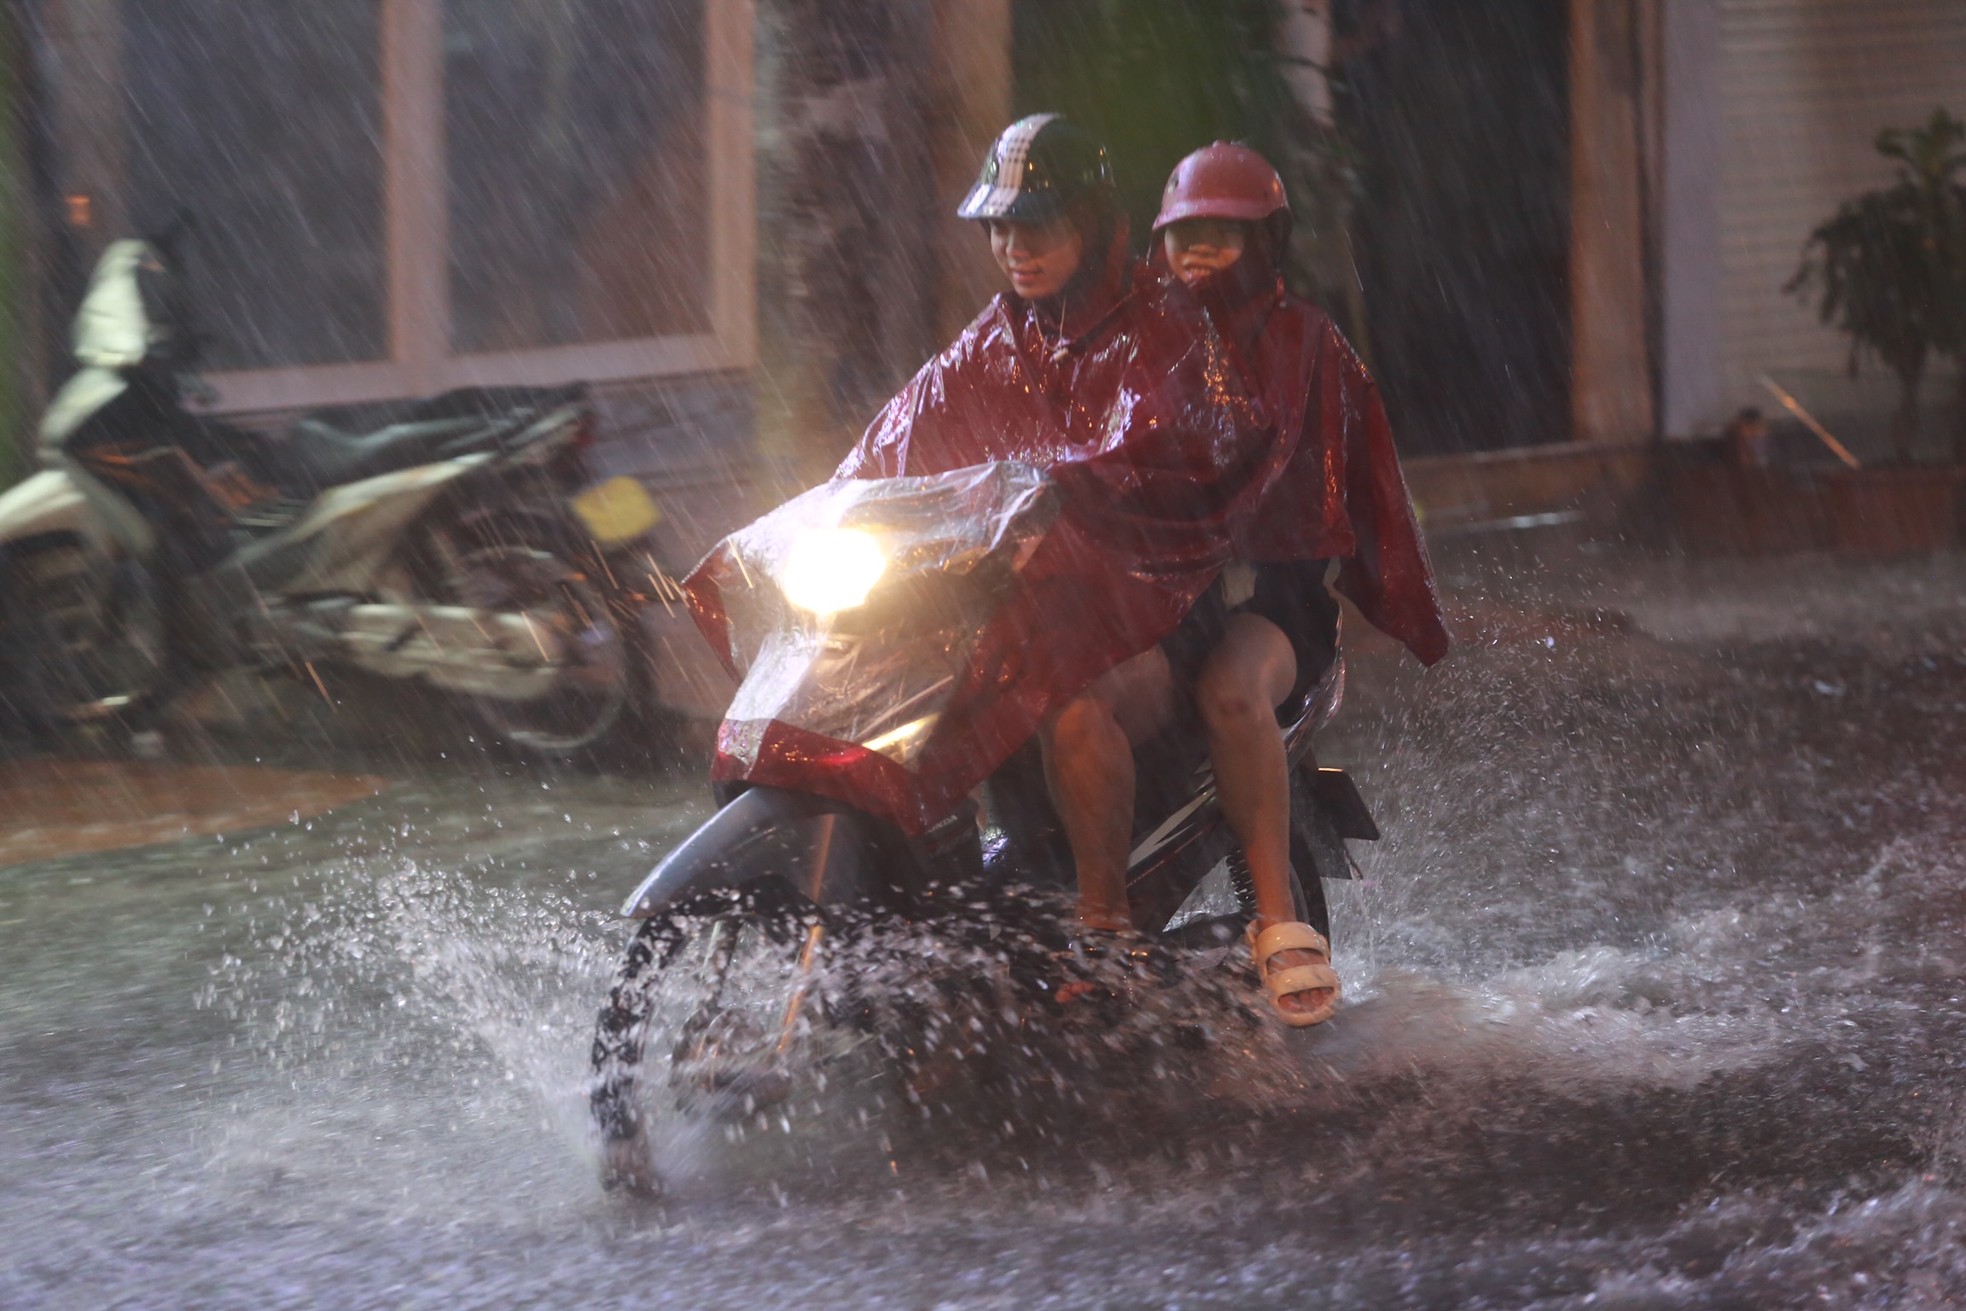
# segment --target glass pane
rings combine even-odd
[[[445,79],[454,350],[464,353],[708,331],[706,115],[702,0],[453,0],[445,6]]]
[[[305,4],[241,4],[236,0],[121,0],[120,78],[125,99],[124,140],[129,219],[140,229],[165,222],[181,208],[196,218],[186,260],[195,318],[212,337],[204,363],[210,368],[257,368],[378,359],[387,354],[377,0],[312,0]]]

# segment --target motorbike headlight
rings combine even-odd
[[[786,599],[795,606],[820,617],[861,606],[886,569],[888,562],[879,542],[866,531],[838,528],[812,531],[794,542],[780,571],[779,584]]]

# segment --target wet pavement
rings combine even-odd
[[[0,795],[9,803],[0,818],[0,867],[81,852],[102,852],[167,842],[190,836],[216,836],[285,822],[296,824],[351,801],[375,795],[388,785],[382,776],[282,769],[255,765],[237,766],[160,763],[125,760],[41,758],[0,762]]]
[[[280,756],[273,771],[234,741],[161,763],[52,766],[18,755],[0,773],[0,832],[95,832],[89,847],[181,829],[177,840],[108,850],[14,846],[0,878],[0,1307],[614,1305],[864,1307],[1952,1307],[1966,1302],[1966,656],[1966,558],[1866,564],[1812,557],[1700,564],[1567,552],[1537,560],[1463,554],[1442,570],[1464,642],[1445,665],[1423,674],[1353,627],[1352,701],[1319,755],[1354,769],[1387,837],[1358,851],[1365,878],[1334,891],[1334,936],[1348,1004],[1323,1031],[1235,1037],[1140,1068],[1087,1071],[1076,1112],[1040,1121],[954,1090],[916,1105],[827,1089],[762,1122],[664,1121],[654,1148],[674,1190],[660,1205],[602,1192],[583,1099],[591,1021],[624,932],[609,912],[653,859],[705,813],[699,783],[679,772],[542,773],[465,751]]]

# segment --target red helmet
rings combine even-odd
[[[1218,141],[1188,155],[1178,163],[1168,179],[1154,227],[1156,231],[1172,223],[1191,218],[1213,218],[1259,222],[1280,211],[1287,216],[1290,212],[1286,192],[1278,173],[1260,153],[1242,144]]]

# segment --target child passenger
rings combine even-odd
[[[1168,180],[1155,226],[1155,261],[1197,295],[1276,425],[1275,474],[1250,523],[1236,535],[1237,555],[1254,565],[1254,593],[1234,604],[1222,638],[1202,664],[1193,695],[1208,736],[1220,802],[1247,860],[1258,907],[1249,931],[1256,967],[1279,1018],[1294,1028],[1318,1024],[1333,1014],[1340,990],[1325,937],[1297,919],[1289,884],[1290,785],[1276,709],[1304,693],[1336,656],[1338,611],[1323,582],[1331,559],[1341,561],[1337,585],[1375,625],[1403,642],[1425,664],[1439,660],[1448,646],[1424,546],[1420,540],[1376,386],[1337,328],[1316,306],[1287,290],[1281,276],[1292,216],[1279,174],[1259,153],[1239,144],[1217,142],[1182,159]]]

